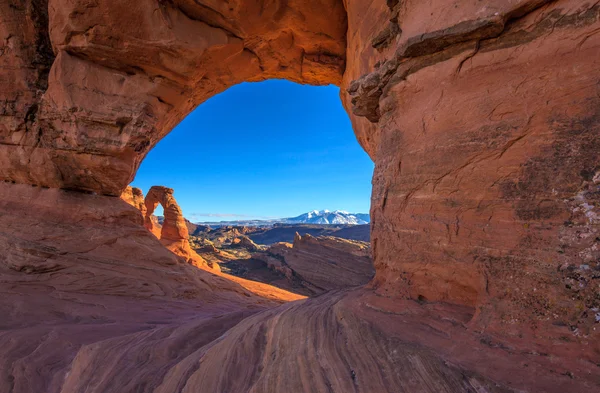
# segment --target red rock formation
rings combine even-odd
[[[174,190],[163,186],[153,186],[147,194],[144,200],[144,205],[140,209],[144,215],[144,226],[151,232],[160,239],[161,243],[175,254],[181,256],[189,263],[201,267],[208,267],[216,270],[220,270],[218,264],[214,264],[205,260],[191,248],[189,242],[188,223],[183,216],[182,212],[173,195]],[[164,215],[164,219],[162,225],[158,226],[156,218],[153,214],[159,204],[163,207]],[[128,201],[129,197],[129,193],[127,189],[122,198]],[[135,191],[136,195],[140,194],[137,198],[141,197],[141,190]],[[134,207],[140,204],[139,199],[135,201]]]
[[[329,290],[347,288],[366,284],[373,278],[374,272],[368,244],[328,236],[314,237],[310,235],[301,236],[297,233],[293,246],[286,243],[279,243],[272,246],[264,253],[253,254],[253,258],[263,260],[271,269],[283,273],[289,278],[293,276],[298,279],[315,294],[319,294]]]
[[[185,220],[186,226],[188,230],[188,234],[194,234],[199,228],[199,226],[193,223],[186,219]]]
[[[238,246],[252,252],[258,251],[262,248],[259,246],[253,241],[248,237],[244,235],[242,235],[236,239],[240,240],[237,244]]]
[[[134,187],[128,186],[125,190],[121,195],[121,199],[137,209],[141,212],[140,224],[145,225],[145,219],[147,210],[146,207],[143,192],[141,189]]]
[[[189,235],[186,223],[181,210],[173,195],[174,190],[163,186],[153,186],[146,195],[145,200],[146,213],[145,218],[145,225],[152,233],[154,225],[151,218],[159,204],[163,207],[164,213],[164,218],[159,239],[172,242],[180,242],[189,238]]]
[[[267,264],[268,268],[276,272],[283,274],[288,280],[292,280],[294,275],[293,271],[285,262],[285,256],[290,252],[293,247],[292,244],[283,242],[274,244],[267,249],[266,253],[255,254],[252,258],[262,261]]]
[[[134,4],[130,1],[92,2],[81,0],[21,0],[22,7],[12,7],[10,3],[1,5],[1,13],[9,22],[0,27],[0,42],[6,42],[2,57],[3,71],[7,69],[0,95],[8,121],[0,130],[0,180],[92,191],[118,196],[133,179],[135,172],[146,153],[194,108],[210,97],[239,82],[283,78],[302,83],[321,84],[340,83],[344,67],[346,20],[344,6],[340,0],[316,0],[285,2],[249,2],[245,1],[215,2],[181,0]]]
[[[371,47],[358,34],[350,39],[349,48],[358,52],[349,62],[345,77],[348,95],[342,94],[348,108],[359,117],[353,118],[359,139],[376,163],[372,201],[372,239],[377,276],[374,285],[386,296],[450,302],[474,307],[474,325],[512,335],[528,326],[548,328],[556,339],[576,328],[593,335],[595,302],[583,301],[578,312],[573,312],[579,289],[568,288],[559,267],[566,263],[575,267],[585,263],[581,250],[593,250],[598,224],[581,218],[584,203],[595,209],[589,189],[597,186],[592,182],[600,161],[597,82],[599,5],[577,1],[527,1],[505,2],[483,7],[477,2],[448,1],[448,6],[431,9],[426,3],[398,2],[390,9],[365,9],[357,2],[349,2],[349,30],[358,29],[365,24],[383,26],[383,20],[397,19],[402,31],[388,46]],[[577,239],[575,233],[590,233],[586,240]]]
[[[143,303],[163,316],[111,314],[113,307],[139,308],[138,296],[127,285],[164,296],[175,277],[190,277],[190,286],[215,288],[211,282],[157,264],[153,255],[165,251],[143,231],[142,244],[122,236],[138,232],[118,214],[139,217],[131,208],[106,217],[95,203],[113,203],[101,196],[34,189],[25,192],[22,185],[4,185],[1,220],[3,285],[3,328],[0,391],[105,392],[118,390],[299,391],[510,391],[587,392],[599,389],[600,340],[596,322],[598,305],[598,166],[600,150],[599,51],[599,4],[577,0],[523,0],[487,2],[465,0],[372,2],[347,0],[269,2],[186,0],[148,2],[61,0],[26,0],[0,3],[0,180],[120,196],[148,150],[200,102],[236,83],[278,77],[313,84],[339,83],[359,142],[375,162],[371,215],[373,252],[376,276],[370,288],[331,295],[259,314],[241,323],[216,343],[222,328],[193,342],[194,332],[204,330],[196,312],[168,314],[185,307],[174,301]],[[66,304],[87,309],[79,315],[66,306],[49,315],[41,310]],[[159,274],[161,285],[139,279]],[[57,282],[75,289],[57,292]],[[230,318],[224,325],[233,326],[241,317]],[[101,294],[119,294],[118,302]],[[164,352],[177,355],[165,363]],[[103,320],[109,330],[94,327]]]

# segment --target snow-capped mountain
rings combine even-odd
[[[282,222],[292,224],[337,224],[356,225],[369,224],[369,214],[354,214],[339,210],[334,211],[324,210],[318,211],[313,209],[313,211],[291,218],[283,219]]]
[[[231,221],[209,222],[197,222],[196,224],[219,226],[228,225],[259,226],[272,226],[278,224],[288,224],[292,225],[296,224],[331,225],[363,225],[368,224],[370,220],[368,214],[360,213],[351,213],[341,210],[330,211],[328,210],[315,210],[302,214],[297,217],[273,219],[274,220],[249,220]]]
[[[276,224],[298,224],[335,225],[362,225],[369,224],[370,220],[369,214],[353,213],[349,213],[345,211],[338,210],[334,211],[324,210],[319,211],[315,210],[296,217],[266,220],[248,220],[232,221],[210,222],[201,222],[197,224],[221,226],[225,225],[256,226],[272,226]]]

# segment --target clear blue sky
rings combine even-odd
[[[176,198],[187,218],[193,221],[208,221],[292,217],[315,209],[344,210],[355,213],[369,213],[373,163],[356,141],[349,119],[340,102],[338,88],[334,86],[317,87],[300,85],[280,80],[272,80],[258,83],[246,83],[235,86],[203,103],[152,149],[143,162],[132,185],[141,188],[145,194],[152,185],[163,185],[174,189]]]

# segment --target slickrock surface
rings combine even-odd
[[[370,255],[370,249],[368,243],[357,242],[328,236],[314,237],[310,235],[301,236],[297,234],[293,244],[279,243],[272,246],[264,252],[254,253],[252,257],[263,261],[273,270],[280,272],[290,279],[294,278],[301,281],[313,294],[319,294],[329,290],[345,288],[367,284],[373,277],[375,273]]]
[[[600,389],[599,261],[600,129],[600,3],[586,0],[441,0],[436,3],[416,0],[160,1],[17,0],[0,2],[0,179],[15,183],[0,186],[1,277],[0,392],[246,392],[314,391],[357,392],[449,392],[464,391],[591,392]],[[139,212],[117,197],[125,190],[146,153],[198,104],[236,83],[276,77],[312,84],[338,83],[359,142],[374,161],[371,237],[376,276],[368,288],[328,294],[242,318],[275,302],[257,297],[232,282],[182,263],[139,224]]]
[[[64,387],[65,377],[72,369],[71,363],[76,356],[80,358],[102,340],[133,335],[161,337],[159,332],[173,332],[191,322],[195,331],[194,343],[210,342],[248,315],[280,303],[284,300],[276,296],[258,297],[227,278],[217,276],[188,264],[162,246],[156,238],[141,226],[140,212],[118,198],[0,183],[0,316],[0,392],[24,393],[39,392],[77,392]],[[151,356],[163,367],[186,356],[186,343],[173,342],[173,352],[155,353]],[[143,363],[141,359],[128,362],[139,370]],[[147,372],[141,372],[137,384],[149,378]],[[274,294],[285,292],[274,288]],[[160,378],[160,372],[152,377]]]

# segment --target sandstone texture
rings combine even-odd
[[[145,219],[147,214],[147,210],[143,193],[141,189],[134,187],[128,186],[121,195],[121,199],[122,199],[126,202],[140,211],[142,216],[142,224],[145,225]],[[152,228],[156,227],[153,222]]]
[[[424,3],[402,1],[390,3],[390,8],[378,10],[349,7],[349,31],[361,29],[362,23],[380,27],[385,19],[396,17],[402,31],[388,47],[369,47],[358,34],[347,44],[360,54],[349,58],[345,79],[347,95],[342,95],[347,107],[357,116],[352,118],[360,141],[376,162],[372,200],[372,239],[378,292],[387,296],[449,302],[473,307],[477,315],[472,322],[482,329],[498,329],[515,336],[527,326],[542,336],[551,335],[557,338],[576,329],[594,341],[597,301],[581,295],[582,288],[592,288],[598,294],[598,281],[586,280],[571,286],[559,268],[565,264],[573,269],[591,263],[590,268],[596,269],[598,222],[596,218],[600,152],[598,148],[600,102],[598,98],[599,5],[592,2],[572,1],[527,1],[499,2],[482,7],[480,3],[451,1],[434,10]]]
[[[207,1],[174,0],[133,3],[127,0],[104,2],[81,0],[11,0],[1,4],[2,26],[0,32],[3,76],[0,99],[3,121],[0,127],[0,179],[44,186],[77,189],[118,196],[132,179],[144,155],[195,107],[210,97],[237,83],[277,78],[315,84],[341,83],[344,68],[346,21],[344,6],[339,0],[318,0],[283,2]]]
[[[254,228],[223,227],[218,229],[205,231],[190,237],[190,245],[205,261],[219,266],[223,272],[239,277],[272,285],[276,287],[302,295],[309,296],[318,295],[330,290],[347,288],[367,284],[374,276],[373,264],[370,255],[370,247],[368,243],[352,241],[334,237],[321,236],[316,238],[309,235],[300,236],[298,233],[293,244],[281,242],[268,247],[254,243],[249,237],[240,233],[254,233]]]
[[[373,264],[370,255],[370,248],[368,243],[357,242],[333,237],[313,237],[309,235],[301,236],[297,234],[293,244],[279,243],[272,246],[264,253],[253,253],[253,258],[263,260],[270,268],[283,274],[289,279],[297,279],[314,294],[320,294],[326,291],[358,286],[366,284],[373,278],[374,274]]]
[[[174,190],[163,186],[153,186],[148,192],[144,200],[146,210],[144,223],[147,229],[154,233],[154,226],[151,217],[159,204],[163,207],[164,217],[160,231],[160,239],[165,241],[176,242],[187,240],[189,236],[187,225],[181,210],[174,197]]]
[[[478,392],[591,392],[600,390],[600,199],[600,3],[586,0],[443,0],[432,2],[412,0],[168,1],[11,0],[0,3],[0,180],[0,190],[0,316],[0,391],[14,393],[47,392]],[[280,306],[294,295],[184,263],[143,227],[138,195],[120,198],[147,152],[197,105],[238,82],[282,78],[302,83],[339,85],[358,140],[375,163],[371,213],[371,237],[375,277],[366,287],[332,292]]]
[[[141,213],[119,198],[1,183],[0,188],[0,279],[0,347],[0,392],[78,392],[66,385],[65,376],[78,367],[76,359],[98,363],[104,355],[93,362],[90,356],[98,343],[105,340],[149,337],[148,333],[170,334],[193,320],[189,328],[197,332],[193,343],[210,342],[247,316],[298,296],[276,289],[269,294],[255,282],[251,284],[265,296],[259,296],[224,276],[218,276],[188,264],[162,246],[156,238],[140,225]],[[170,351],[151,355],[162,370],[152,369],[155,374],[150,380],[146,371],[132,385],[148,383],[152,386],[163,376],[170,364],[186,356],[185,343],[173,341]],[[107,381],[87,384],[89,389],[108,392],[127,391],[126,384],[120,388],[106,388]],[[130,359],[114,367],[142,367],[138,360]]]
[[[188,222],[183,216],[182,212],[173,195],[174,190],[163,186],[153,186],[148,192],[143,201],[143,207],[140,200],[143,196],[141,190],[137,189],[132,189],[137,199],[133,205],[140,210],[144,218],[144,226],[152,233],[159,238],[163,245],[177,255],[181,256],[189,263],[200,267],[207,266],[216,270],[220,270],[218,264],[214,264],[206,261],[191,248],[189,242]],[[164,217],[162,224],[158,224],[158,220],[154,213],[159,204],[163,207]],[[129,189],[127,189],[121,197],[127,201],[129,198]]]

